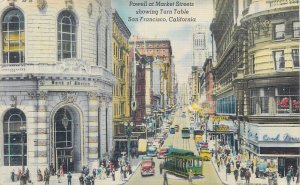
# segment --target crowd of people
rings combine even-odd
[[[268,183],[276,185],[278,181],[278,175],[283,176],[280,174],[278,174],[276,165],[274,161],[272,160],[269,161],[265,160],[254,159],[250,160],[242,160],[242,155],[240,154],[234,157],[231,156],[230,152],[227,151],[226,147],[219,147],[218,151],[214,152],[216,156],[215,162],[216,162],[219,173],[221,169],[225,168],[226,172],[226,175],[234,174],[235,181],[241,180],[245,180],[245,183],[250,184],[251,177],[260,178],[268,178]],[[292,165],[288,167],[286,175],[287,184],[289,185],[291,182],[291,180],[296,181],[296,183],[299,183],[299,166],[296,170]],[[212,155],[214,155],[213,153],[212,151]]]

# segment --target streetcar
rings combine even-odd
[[[189,139],[190,137],[190,129],[186,127],[185,127],[181,129],[182,138],[185,139]]]
[[[165,154],[164,164],[164,168],[169,171],[169,172],[180,176],[187,177],[188,175],[190,170],[192,170],[192,173],[197,176],[198,175],[203,175],[203,164],[199,156],[194,155],[192,151],[170,147],[167,154]]]

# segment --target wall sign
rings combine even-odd
[[[273,142],[292,142],[297,143],[295,142],[300,142],[300,137],[291,136],[291,135],[287,133],[282,135],[280,134],[278,134],[274,136],[270,136],[266,134],[264,136],[263,134],[262,141]]]

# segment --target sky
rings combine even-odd
[[[177,78],[179,83],[183,83],[187,82],[189,74],[191,74],[191,69],[193,57],[192,46],[193,33],[192,29],[195,24],[199,24],[209,25],[213,16],[212,0],[159,0],[161,1],[153,0],[112,0],[112,7],[117,10],[118,13],[133,35],[145,38],[159,38],[168,39],[171,41]],[[135,21],[129,21],[129,17],[137,18],[144,17],[151,17],[166,18],[168,21],[170,16],[174,17],[178,16],[187,18],[192,17],[196,18],[196,23],[186,22],[157,22]],[[164,3],[169,2],[191,3],[195,6],[149,6],[151,2],[160,2]],[[174,9],[181,9],[189,11],[188,14],[178,14],[174,15]],[[138,9],[143,10],[151,10],[150,14],[137,14]],[[173,14],[160,14],[160,9],[166,10],[170,10]],[[138,5],[133,3],[143,3],[147,1],[147,6]],[[158,11],[158,15],[154,14],[154,11]]]

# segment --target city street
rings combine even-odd
[[[160,162],[163,162],[163,159],[154,158],[155,164],[155,175],[153,176],[142,177],[140,173],[140,168],[139,166],[136,172],[130,179],[126,184],[131,185],[135,185],[143,183],[143,185],[163,184],[163,175],[159,174],[159,166]],[[203,172],[204,176],[200,178],[193,179],[193,184],[214,185],[222,184],[211,162],[212,161],[208,161],[203,164],[204,168]],[[175,132],[175,135],[169,135],[165,141],[163,147],[173,145],[174,148],[178,148],[185,149],[193,151],[198,156],[194,141],[192,138],[188,140],[184,141],[181,137],[181,132]],[[181,112],[180,110],[176,112],[173,124],[174,125],[178,124],[181,128],[185,127],[189,127],[189,116],[190,115],[186,114],[186,118],[181,118]],[[168,174],[168,181],[170,185],[182,185],[189,184],[188,179],[180,178],[170,174]]]

